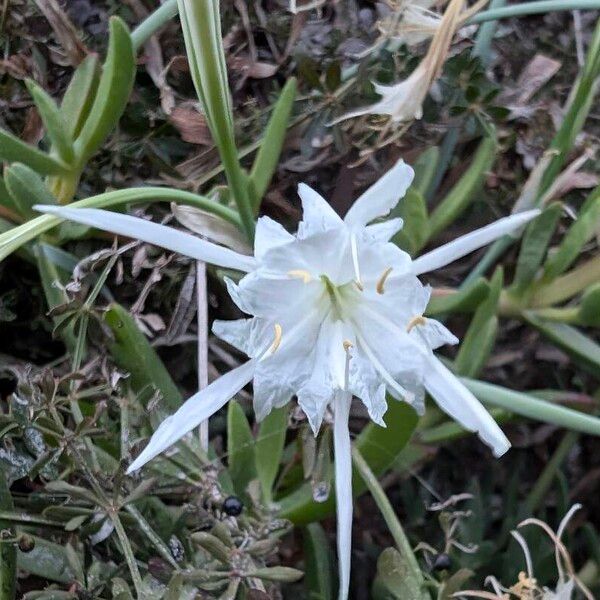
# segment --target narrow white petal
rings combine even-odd
[[[264,216],[258,219],[256,227],[255,236],[254,252],[256,259],[260,261],[267,251],[272,249],[294,241],[295,237],[285,230],[283,226],[269,217]]]
[[[357,199],[346,215],[344,220],[348,226],[365,226],[376,218],[387,215],[405,194],[414,177],[414,170],[400,159],[395,165]]]
[[[510,447],[510,443],[496,422],[474,395],[431,353],[428,363],[429,368],[425,369],[424,383],[427,390],[441,409],[467,429],[477,433],[483,442],[492,448],[494,455],[498,457],[504,454]]]
[[[372,225],[368,225],[365,229],[373,241],[380,242],[387,242],[397,233],[402,229],[404,223],[401,218],[393,218]]]
[[[540,214],[540,210],[536,209],[516,214],[508,217],[502,218],[486,226],[476,230],[419,257],[413,261],[413,273],[417,275],[438,269],[484,246],[505,235],[513,233],[525,224]]]
[[[218,266],[248,272],[254,270],[256,263],[254,257],[243,255],[233,251],[172,228],[139,218],[110,211],[82,208],[77,209],[44,205],[35,205],[35,209],[41,212],[52,214],[64,219],[80,223],[116,234],[133,238]]]
[[[137,470],[172,445],[221,408],[242,388],[251,381],[255,370],[256,360],[251,360],[222,376],[207,387],[192,396],[172,415],[162,422],[143,451],[129,467],[127,473]]]
[[[338,227],[344,222],[341,219],[325,199],[321,195],[304,183],[298,184],[298,193],[302,201],[303,215],[303,219],[299,225],[298,232],[298,237],[303,238]]]
[[[335,480],[337,524],[337,545],[339,572],[339,589],[338,600],[347,600],[349,591],[351,559],[351,538],[353,503],[352,492],[351,443],[348,425],[351,395],[344,392],[338,392],[336,399],[334,419],[334,446]]]

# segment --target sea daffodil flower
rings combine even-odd
[[[93,227],[145,241],[208,263],[247,273],[238,283],[226,281],[231,298],[250,319],[214,322],[213,333],[248,355],[250,359],[190,398],[178,411],[161,424],[140,456],[130,465],[129,472],[139,469],[225,405],[230,398],[253,379],[255,413],[258,420],[296,396],[314,431],[318,431],[327,408],[333,409],[340,585],[340,598],[347,597],[350,568],[350,536],[352,516],[351,459],[348,420],[352,397],[362,400],[372,420],[385,427],[386,394],[409,403],[422,413],[424,390],[429,392],[440,408],[487,443],[498,457],[511,446],[502,431],[479,402],[432,352],[441,345],[459,341],[441,323],[423,316],[431,291],[418,280],[419,275],[439,268],[521,227],[540,212],[535,210],[504,218],[414,259],[388,240],[403,226],[400,218],[378,221],[392,210],[411,184],[414,171],[401,160],[354,203],[343,220],[318,193],[302,183],[298,190],[303,205],[303,219],[294,235],[266,216],[258,219],[253,256],[243,255],[174,229],[141,219],[100,210],[41,206],[37,209]]]

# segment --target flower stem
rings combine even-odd
[[[489,21],[508,18],[526,16],[556,11],[566,11],[586,9],[596,9],[600,8],[600,0],[541,0],[539,1],[522,3],[480,12],[469,19],[466,24],[477,24]]]
[[[118,536],[125,559],[129,568],[138,599],[144,598],[144,593],[142,580],[130,542],[126,532],[117,514],[109,511],[109,515],[114,525],[117,536]]]
[[[178,13],[177,4],[177,0],[166,0],[162,5],[145,19],[131,32],[131,37],[135,53],[144,45],[147,40],[172,18]]]
[[[420,584],[423,585],[424,581],[422,573],[409,541],[385,492],[378,480],[361,454],[355,445],[352,449],[352,455],[354,466],[360,474],[363,480],[379,509],[394,540],[396,547],[406,560]]]
[[[156,187],[143,187],[112,191],[93,196],[70,204],[71,208],[105,208],[132,203],[149,203],[161,201],[174,202],[196,207],[216,215],[241,228],[241,221],[236,211],[202,196],[181,190]],[[41,215],[19,226],[0,234],[0,261],[26,243],[32,240],[61,223],[63,219],[49,215]]]

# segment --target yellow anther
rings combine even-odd
[[[384,270],[384,271],[377,282],[376,286],[376,290],[378,294],[383,294],[384,292],[384,285],[388,277],[392,271],[394,269],[391,266]]]
[[[276,323],[274,326],[274,340],[272,344],[269,349],[270,353],[273,354],[278,348],[281,342],[282,336],[282,328],[280,324]]]
[[[424,325],[426,324],[427,320],[426,318],[421,315],[415,315],[409,322],[407,328],[407,332],[410,333],[410,332],[415,326]]]
[[[300,269],[298,270],[292,270],[288,271],[287,275],[294,278],[298,278],[302,279],[305,284],[311,281],[312,278],[309,272],[305,270]]]
[[[347,352],[353,347],[353,343],[348,340],[344,340],[343,343],[344,350]]]

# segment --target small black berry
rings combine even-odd
[[[440,553],[434,558],[433,567],[434,571],[440,571],[449,570],[452,565],[452,561],[449,555],[445,553]]]
[[[232,516],[236,516],[240,515],[243,509],[243,503],[238,497],[234,496],[228,496],[224,501],[222,506],[223,510],[227,515]]]

